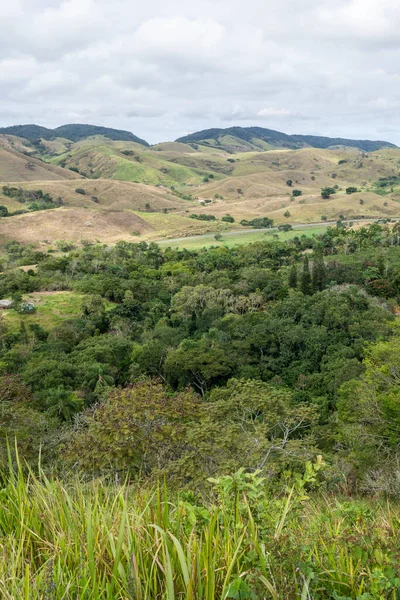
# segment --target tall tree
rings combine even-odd
[[[294,264],[290,270],[288,284],[290,288],[297,288],[298,281],[297,272],[297,268],[295,264]]]
[[[303,271],[301,276],[300,287],[302,293],[308,295],[312,294],[312,282],[309,265],[309,260],[307,254],[304,259]]]
[[[312,273],[312,286],[314,292],[320,291],[324,289],[326,284],[326,271],[322,253],[321,251],[317,251],[315,255],[313,262]]]

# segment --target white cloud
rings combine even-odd
[[[257,112],[257,116],[262,117],[287,117],[291,115],[291,113],[288,109],[284,108],[283,108],[264,107]]]
[[[286,129],[288,133],[309,133],[374,138],[387,128],[388,114],[393,121],[400,96],[400,6],[397,0],[311,0],[228,0],[199,0],[195,4],[180,0],[148,0],[144,4],[128,0],[15,0],[0,3],[0,19],[3,26],[0,41],[0,81],[2,85],[0,125],[32,121],[53,126],[71,120],[86,121],[133,130],[136,134],[153,141],[177,137],[185,132],[203,128],[244,124]],[[400,142],[395,133],[389,132],[391,141]]]

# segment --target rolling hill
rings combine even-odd
[[[239,152],[257,150],[269,150],[273,148],[299,149],[304,147],[325,148],[336,146],[344,146],[358,148],[367,152],[376,151],[383,147],[396,147],[396,145],[383,141],[357,140],[325,137],[310,135],[289,135],[278,131],[257,127],[232,127],[224,129],[210,129],[197,132],[177,139],[177,143],[196,144],[216,147],[229,152]]]
[[[113,243],[121,239],[133,241],[182,237],[210,232],[211,238],[216,232],[242,228],[239,221],[262,217],[270,217],[277,224],[319,224],[326,220],[366,218],[391,218],[400,216],[400,149],[384,142],[370,142],[384,145],[373,152],[353,146],[339,144],[325,148],[311,147],[302,140],[305,136],[286,136],[291,144],[304,146],[300,148],[276,148],[280,134],[263,139],[251,137],[255,129],[212,130],[215,135],[208,140],[166,142],[149,147],[132,140],[111,139],[103,134],[73,141],[70,137],[79,137],[80,133],[66,130],[57,131],[55,136],[31,140],[8,133],[0,135],[0,202],[10,214],[0,218],[0,238],[32,243],[41,248],[52,247],[56,241],[64,238],[79,244],[82,239]],[[52,198],[53,206],[36,205],[32,198],[38,190]],[[333,188],[335,192],[325,199],[320,196],[323,187]],[[1,189],[4,184],[18,189],[14,196]],[[228,213],[234,218],[233,224],[222,220]],[[327,144],[327,138],[318,138],[312,143]],[[30,129],[26,135],[44,132]],[[226,134],[241,133],[245,139]],[[351,193],[345,193],[348,187],[357,189]],[[328,138],[330,144],[339,141]],[[225,131],[222,137],[215,132]],[[266,130],[257,129],[257,135]]]
[[[20,137],[31,140],[42,139],[50,140],[58,137],[65,138],[74,142],[94,136],[100,135],[109,139],[135,142],[144,146],[150,145],[146,141],[139,138],[132,133],[127,131],[99,126],[82,124],[67,124],[54,129],[50,129],[33,124],[26,124],[0,128],[0,134],[6,134]]]

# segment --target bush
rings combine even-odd
[[[294,189],[292,192],[292,196],[294,197],[298,197],[302,195],[302,191],[298,189]]]
[[[346,194],[350,195],[351,194],[355,193],[359,190],[355,187],[350,187],[346,188]]]
[[[221,221],[225,222],[234,223],[235,221],[234,217],[233,217],[230,215],[226,215],[222,217]]]
[[[74,191],[77,193],[82,195],[86,195],[86,193],[84,189],[82,188],[78,188]]]
[[[329,187],[325,187],[321,189],[321,197],[324,199],[329,199],[331,195],[336,193],[336,192],[335,188]]]

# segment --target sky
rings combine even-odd
[[[400,0],[195,0],[50,0],[0,0],[0,126],[31,123],[54,127],[67,123],[88,123],[129,130],[152,143],[169,140],[204,128],[254,125],[294,133],[386,140],[400,145]]]

